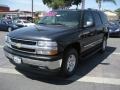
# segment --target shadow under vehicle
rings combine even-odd
[[[31,66],[25,66],[27,65],[23,66],[25,65],[18,67],[14,68],[28,78],[33,79],[31,80],[43,81],[41,82],[57,85],[67,85],[72,83],[85,76],[93,70],[100,64],[105,65],[110,65],[110,63],[103,63],[104,60],[110,56],[108,55],[111,55],[116,49],[117,48],[108,46],[106,52],[103,54],[99,53],[101,52],[95,54],[92,56],[90,56],[81,62],[78,63],[80,63],[76,72],[75,75],[71,76],[73,77],[66,78],[60,77],[57,75],[51,73],[51,74],[47,72],[47,73],[43,71],[42,73],[40,68],[39,70],[37,67],[33,67],[33,65],[31,69]],[[14,62],[11,63],[15,64]]]

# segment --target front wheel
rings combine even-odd
[[[74,49],[70,49],[68,50],[67,50],[63,58],[63,64],[62,62],[61,72],[62,76],[67,77],[68,77],[74,74],[77,68],[78,62],[78,54],[76,50]]]

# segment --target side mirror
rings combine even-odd
[[[93,25],[93,22],[92,21],[87,21],[85,26],[84,24],[84,27],[89,27]]]

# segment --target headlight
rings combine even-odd
[[[109,32],[112,32],[111,28],[110,30],[109,28]]]
[[[118,29],[114,30],[117,32],[120,31],[119,27]]]
[[[11,47],[10,42],[11,44],[11,40],[9,36],[5,36],[5,45],[9,47]]]
[[[5,42],[10,43],[11,41],[9,36],[5,36]]]
[[[54,55],[58,53],[57,43],[56,42],[48,41],[38,41],[37,45],[39,46],[39,49],[36,50],[37,54],[51,55]]]

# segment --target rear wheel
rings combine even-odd
[[[66,51],[64,57],[63,56],[63,61],[61,69],[61,72],[62,76],[67,77],[68,77],[74,74],[77,68],[78,62],[78,54],[76,50],[74,49],[70,49]]]
[[[107,43],[107,38],[105,37],[104,36],[103,41],[101,47],[101,52],[105,52],[106,51]]]

